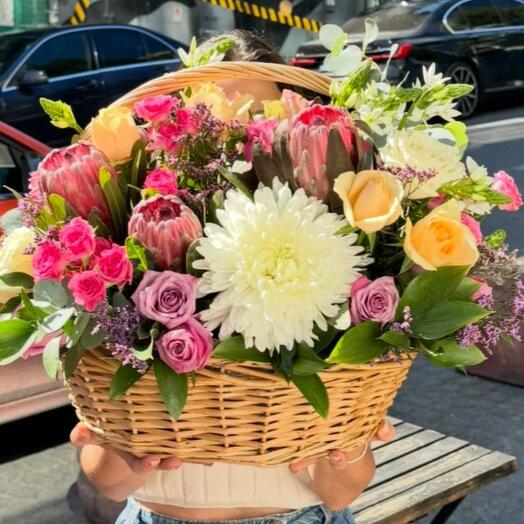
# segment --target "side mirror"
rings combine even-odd
[[[20,75],[17,80],[17,86],[30,86],[43,84],[48,82],[48,77],[45,71],[39,70],[25,70]]]

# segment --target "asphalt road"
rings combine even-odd
[[[470,143],[467,153],[475,159],[478,163],[486,166],[491,174],[499,170],[504,170],[514,177],[524,195],[524,98],[513,97],[488,108],[480,114],[468,120]],[[497,210],[483,224],[484,234],[499,228],[507,229],[509,243],[524,254],[524,208],[514,214]]]

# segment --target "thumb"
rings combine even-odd
[[[343,451],[339,450],[335,450],[330,452],[328,456],[331,467],[335,470],[340,471],[346,468],[348,464],[346,455]]]
[[[70,434],[70,442],[77,447],[81,448],[93,442],[93,437],[92,433],[86,425],[82,423],[78,423],[73,429]]]
[[[149,455],[147,456],[133,459],[129,465],[134,472],[138,474],[144,474],[152,471],[158,468],[161,463],[161,457],[154,455]]]

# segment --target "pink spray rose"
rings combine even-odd
[[[76,304],[84,307],[89,312],[94,311],[98,304],[105,300],[106,296],[106,289],[104,280],[93,270],[89,270],[74,274],[68,284],[68,288],[72,293]]]
[[[200,370],[204,368],[211,354],[212,348],[212,335],[203,325],[194,318],[190,318],[187,322],[170,331],[165,334],[157,341],[156,345],[160,358],[172,369],[177,373],[187,373]]]
[[[111,248],[102,251],[97,260],[96,265],[99,275],[107,284],[116,285],[121,288],[132,282],[133,268],[132,264],[127,257],[126,249],[122,246],[113,244]]]
[[[34,343],[23,353],[22,358],[27,359],[34,356],[37,356],[43,353],[48,343],[55,338],[59,337],[61,338],[60,345],[62,346],[66,343],[67,337],[63,336],[61,331],[54,331],[56,332],[46,334],[39,342]]]
[[[461,220],[462,224],[466,225],[473,235],[475,239],[477,246],[482,242],[483,238],[482,231],[481,233],[480,223],[468,214],[463,212],[461,215]]]
[[[79,260],[92,254],[95,250],[95,233],[94,229],[87,221],[80,217],[75,217],[70,223],[63,227],[59,234],[59,239],[65,247],[65,256],[68,262]]]
[[[367,321],[375,321],[384,324],[394,320],[395,315],[399,300],[399,294],[392,277],[382,277],[372,281],[364,276],[360,276],[353,284],[351,290],[351,300],[350,309],[352,323],[357,324]]]
[[[512,201],[509,203],[498,206],[501,210],[513,212],[518,211],[521,206],[522,206],[523,202],[521,194],[513,178],[504,171],[500,171],[494,174],[495,181],[492,185],[493,189],[507,196]]]
[[[147,174],[144,184],[144,189],[152,189],[156,190],[163,195],[176,195],[178,187],[177,186],[177,174],[164,167],[159,167]]]
[[[47,240],[38,245],[33,255],[32,261],[34,277],[36,281],[45,279],[62,280],[66,261],[64,251],[63,251],[59,242],[52,240]]]
[[[137,238],[153,255],[156,265],[161,269],[174,268],[178,269],[184,266],[185,256],[188,248],[194,240],[202,235],[202,227],[197,216],[175,196],[168,196],[159,195],[141,202],[134,208],[128,226],[129,236]]]
[[[168,95],[157,95],[155,96],[148,97],[136,103],[134,108],[137,116],[151,123],[157,123],[168,118],[172,110],[178,106],[178,99]]]
[[[439,196],[433,198],[428,201],[427,208],[430,210],[432,210],[439,206],[445,202],[447,198],[446,195],[437,195]]]
[[[113,245],[111,241],[103,237],[96,237],[95,240],[95,245],[94,254],[93,252],[94,257],[97,257],[101,255],[103,251],[110,249],[111,249],[112,245]]]
[[[479,289],[472,295],[472,300],[476,302],[491,302],[493,295],[493,289],[483,278],[477,277],[471,277],[471,279],[480,284]]]
[[[144,317],[158,322],[172,329],[188,321],[195,311],[196,305],[196,279],[191,275],[167,271],[160,272],[148,270],[131,298],[135,304],[137,312]]]
[[[253,158],[253,145],[260,144],[265,153],[271,153],[273,140],[276,129],[278,125],[278,120],[275,118],[270,118],[268,119],[260,119],[249,123],[247,129],[247,139],[244,150],[244,156],[246,161],[251,162]]]

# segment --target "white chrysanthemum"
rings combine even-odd
[[[359,269],[369,262],[368,258],[361,254],[362,248],[354,245],[356,235],[339,236],[335,233],[347,223],[339,215],[328,212],[328,207],[316,199],[307,197],[302,189],[292,193],[288,186],[275,181],[273,188],[261,187],[254,193],[254,202],[238,191],[228,191],[223,210],[216,212],[220,225],[207,224],[198,251],[204,258],[194,263],[194,267],[205,271],[197,286],[202,295],[218,293],[208,310],[200,316],[210,330],[220,326],[219,338],[224,339],[236,332],[243,335],[247,346],[253,346],[260,350],[279,350],[281,346],[291,349],[296,342],[314,345],[313,330],[316,324],[322,331],[327,329],[326,317],[335,317],[339,311],[339,305],[347,300],[350,284],[359,276]]]

